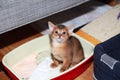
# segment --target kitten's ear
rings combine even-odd
[[[54,27],[56,26],[51,22],[49,20],[48,25],[50,32],[52,32]]]
[[[72,33],[75,27],[74,25],[70,25],[69,27],[68,25],[69,30],[69,34],[73,34]]]

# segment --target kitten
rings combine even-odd
[[[53,62],[51,65],[52,68],[57,67],[61,62],[62,64],[62,68],[61,66],[60,72],[62,72],[66,70],[71,66],[73,66],[80,62],[80,61],[84,59],[84,54],[82,46],[78,39],[72,36],[71,35],[71,34],[73,30],[73,28],[71,29],[67,29],[67,27],[63,25],[55,25],[51,22],[48,22],[48,24],[50,32],[50,36],[51,42],[50,41],[51,45],[51,52],[52,52],[51,54]]]

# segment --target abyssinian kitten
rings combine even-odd
[[[60,72],[62,72],[66,70],[71,66],[73,66],[80,62],[80,61],[84,59],[84,52],[81,44],[80,41],[76,38],[72,36],[71,35],[72,31],[73,33],[73,28],[75,27],[73,27],[70,29],[69,30],[66,26],[62,25],[55,25],[51,22],[48,22],[49,30],[50,30],[51,50],[51,55],[53,62],[50,66],[53,68],[57,67],[61,62],[62,64],[62,68],[61,66]]]

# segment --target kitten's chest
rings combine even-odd
[[[52,53],[54,57],[55,58],[60,61],[63,61],[64,56],[66,55],[66,51],[63,49],[59,47],[53,47],[52,49]]]
[[[68,47],[64,44],[53,44],[51,48],[52,52],[52,53],[56,59],[57,59],[61,61],[62,61],[63,57],[67,55],[67,51],[66,47]]]
[[[56,41],[52,42],[51,46],[53,53],[59,54],[60,53],[65,53],[69,50],[70,50],[72,46],[71,45],[71,44],[67,42],[61,43],[60,43]]]
[[[55,55],[64,54],[66,52],[65,47],[61,46],[52,46],[52,48],[51,49],[53,54]]]

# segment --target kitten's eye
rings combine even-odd
[[[63,32],[64,36],[66,33],[67,32]]]
[[[58,34],[58,31],[53,32],[56,34]]]

